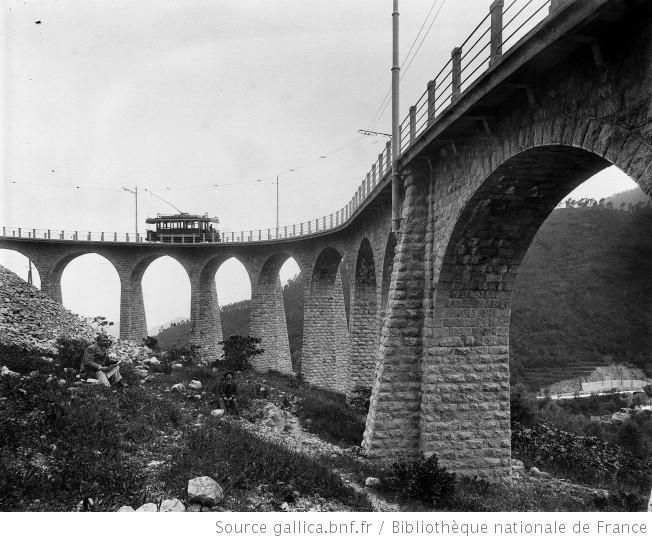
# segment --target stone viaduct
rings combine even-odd
[[[642,0],[588,0],[544,2],[547,16],[510,49],[501,51],[502,1],[492,4],[491,56],[488,69],[463,89],[459,69],[460,48],[453,50],[451,100],[439,112],[429,84],[427,99],[428,124],[417,133],[416,109],[409,110],[409,140],[401,142],[402,224],[396,236],[390,232],[391,191],[386,171],[360,201],[334,228],[300,237],[270,241],[200,245],[77,242],[3,237],[0,247],[18,250],[33,260],[41,275],[42,289],[61,301],[60,277],[67,263],[80,254],[96,252],[114,264],[121,281],[121,337],[140,339],[146,332],[140,280],[148,264],[163,254],[177,258],[190,276],[192,337],[209,358],[217,356],[216,343],[221,335],[214,278],[217,267],[232,255],[245,265],[252,283],[251,333],[262,337],[266,352],[258,368],[291,371],[278,269],[289,256],[298,261],[304,284],[305,309],[302,372],[307,382],[349,394],[354,385],[373,386],[363,445],[368,456],[382,458],[435,452],[443,464],[460,473],[498,479],[510,474],[509,338],[512,289],[523,257],[539,226],[566,194],[597,172],[613,163],[637,182],[646,193],[652,192],[652,4]],[[350,290],[350,316],[346,318],[343,290]],[[342,276],[348,277],[348,288],[343,289]]]

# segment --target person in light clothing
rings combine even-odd
[[[119,362],[112,363],[108,355],[108,349],[111,344],[111,339],[106,334],[100,334],[96,337],[96,341],[85,349],[82,363],[80,376],[83,378],[93,378],[97,379],[99,383],[107,387],[111,387],[110,379],[112,379],[114,383],[124,387],[119,369]]]

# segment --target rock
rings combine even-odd
[[[0,376],[5,377],[19,377],[20,375],[19,373],[9,370],[7,366],[2,366],[0,369]]]
[[[157,359],[158,358],[151,356],[153,357],[148,358],[146,361],[147,364],[153,366],[159,366],[161,365],[161,361]]]
[[[116,511],[119,512],[135,512],[135,510],[130,506],[122,506]]]
[[[224,410],[222,409],[215,409],[211,411],[210,415],[214,417],[222,417],[224,414]]]
[[[548,472],[541,471],[536,467],[532,467],[529,472],[531,476],[538,478],[550,478],[551,476]]]
[[[138,377],[143,378],[147,377],[149,374],[147,367],[143,366],[136,366],[133,371]]]
[[[201,512],[202,510],[202,506],[199,504],[194,503],[196,504],[190,504],[186,510],[186,512]]]
[[[156,504],[152,503],[146,503],[134,511],[139,512],[157,512],[158,508]]]
[[[289,509],[289,504],[287,502],[283,502],[281,506],[281,510],[287,512]]]
[[[202,389],[202,385],[201,381],[197,380],[193,380],[189,383],[188,387],[192,390],[200,390]]]
[[[511,461],[512,469],[515,470],[522,471],[526,468],[523,462],[517,459],[512,459]]]
[[[272,404],[267,404],[264,409],[263,419],[261,421],[262,424],[276,432],[280,432],[284,430],[286,423],[286,415],[280,408]]]
[[[171,365],[171,369],[174,370],[181,370],[183,367],[184,366],[180,363],[175,363]]]
[[[652,491],[651,489],[650,498],[648,504],[648,512],[652,512]]]
[[[177,383],[171,387],[171,391],[180,393],[184,393],[186,391],[186,387],[185,384],[181,383]]]
[[[160,508],[160,512],[185,512],[185,506],[179,499],[175,498],[173,499],[167,499],[162,501]]]
[[[381,481],[379,478],[375,477],[367,477],[365,480],[365,485],[368,487],[377,487],[381,485]]]
[[[220,485],[214,480],[206,475],[189,480],[187,489],[188,501],[192,503],[199,503],[206,506],[212,507],[223,500],[223,491]]]

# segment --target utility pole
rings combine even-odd
[[[392,15],[393,27],[393,61],[391,70],[392,74],[392,143],[391,147],[392,151],[392,231],[396,232],[400,231],[401,219],[400,194],[400,177],[398,169],[398,162],[400,146],[399,103],[399,77],[400,73],[399,56],[399,23],[398,0],[393,0],[393,11]]]
[[[277,174],[276,179],[276,237],[278,240],[279,232],[279,177]]]
[[[28,281],[27,281],[29,285],[33,285],[32,268],[32,263],[30,258],[28,261],[29,266],[28,271]]]
[[[137,185],[136,185],[133,190],[129,188],[123,187],[121,188],[125,191],[134,194],[135,198],[135,226],[136,242],[138,239],[138,189]]]

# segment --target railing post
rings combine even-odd
[[[288,237],[287,232],[287,226],[288,225],[284,226],[284,238],[287,238]]]
[[[258,241],[261,241],[262,239],[262,231],[260,228],[258,231]]]
[[[61,230],[60,237],[61,240],[63,240],[65,236],[64,231],[65,230]]]
[[[18,237],[22,237],[22,229],[20,226],[18,229]]]
[[[385,170],[390,172],[391,168],[391,146],[392,144],[390,139],[386,143],[386,163]]]
[[[36,230],[34,227],[32,230],[32,237],[35,238],[36,238]]]
[[[310,219],[307,223],[308,227],[308,232],[306,233],[310,234],[311,232],[311,223]]]
[[[244,240],[244,231],[241,231],[240,240],[240,242],[243,242]]]
[[[428,125],[430,125],[434,122],[436,115],[436,80],[432,80],[428,82],[427,89],[427,101],[428,99],[427,111]]]
[[[125,234],[126,242],[129,242],[129,234],[127,233]],[[75,239],[76,237],[76,232],[75,234]]]
[[[366,195],[368,195],[370,193],[372,184],[370,183],[372,182],[371,179],[372,178],[371,173],[367,173],[366,182]],[[376,168],[372,168],[373,171]]]
[[[502,43],[503,21],[503,14],[504,0],[494,0],[490,7],[491,19],[490,55],[490,65],[494,64],[502,55]]]
[[[249,240],[250,242],[253,241],[253,230],[250,230],[249,235]]]
[[[377,166],[375,162],[372,166],[372,186],[376,186],[377,182]]]
[[[304,222],[300,223],[300,235],[303,235],[303,223]]]
[[[3,226],[3,237],[6,236],[6,226]]]
[[[91,232],[89,231],[87,235],[87,241],[90,241],[91,239]]]
[[[292,236],[295,237],[296,235],[296,224],[293,224],[292,227]]]
[[[51,231],[49,228],[47,231],[47,239],[50,240],[51,238]],[[3,236],[4,234],[4,226],[3,228]]]
[[[104,232],[101,232],[101,241],[104,241]]]
[[[74,234],[74,240],[77,241],[78,239],[78,231],[75,231]]]
[[[409,109],[409,127],[410,145],[414,141],[416,134],[416,106],[412,105]]]
[[[458,98],[462,91],[462,47],[456,47],[451,54],[451,58],[453,59],[453,102]]]
[[[114,242],[117,242],[117,232],[114,232]]]
[[[271,230],[269,227],[267,230],[267,240],[271,240]]]
[[[378,180],[379,182],[381,178],[382,180],[383,172],[383,159],[382,161],[383,156],[382,153],[378,155],[378,163],[377,161],[378,167]]]

